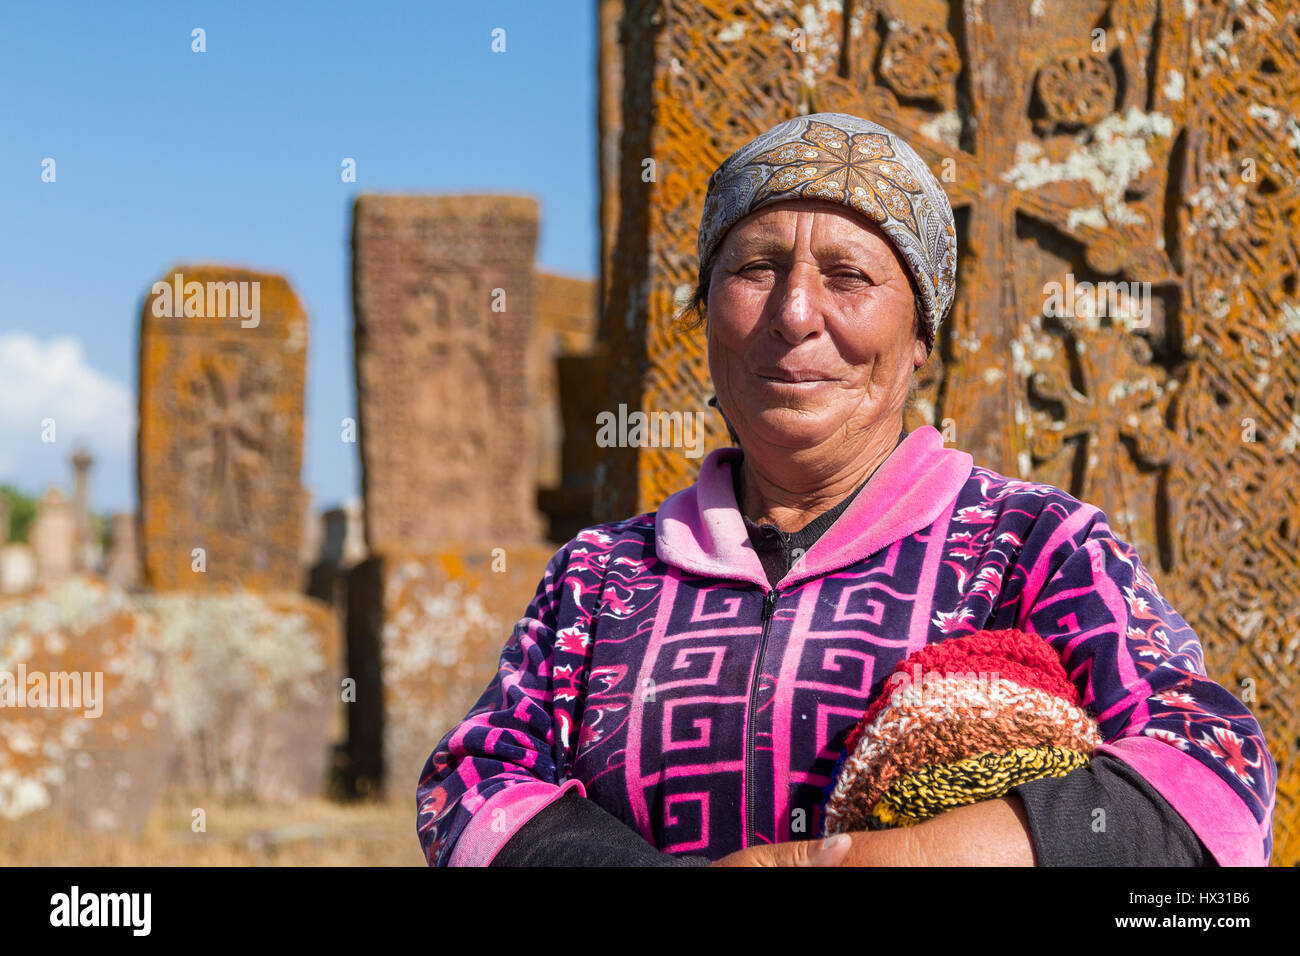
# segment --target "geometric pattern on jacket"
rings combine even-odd
[[[938,430],[926,425],[909,434],[838,519],[773,589],[748,538],[734,495],[731,465],[743,452],[718,448],[704,460],[696,483],[666,500],[657,512],[587,528],[554,554],[531,602],[504,645],[498,672],[468,715],[436,744],[418,782],[418,834],[430,865],[485,865],[527,820],[570,788],[595,801],[663,852],[720,857],[748,845],[812,838],[820,832],[822,795],[849,732],[882,692],[895,665],[917,648],[981,630],[1015,628],[1039,635],[1052,646],[1101,733],[1101,752],[1128,763],[1174,807],[1221,865],[1266,865],[1271,855],[1276,768],[1256,719],[1234,695],[1205,675],[1202,647],[1195,633],[1162,596],[1132,546],[1113,535],[1101,510],[1051,486],[1013,479],[973,464],[970,454],[944,447]]]

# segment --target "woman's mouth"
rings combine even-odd
[[[758,377],[771,385],[782,386],[804,389],[812,388],[831,381],[824,373],[811,369],[785,369],[770,367],[757,370]]]

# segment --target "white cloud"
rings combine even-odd
[[[81,340],[71,336],[42,341],[25,332],[0,333],[0,482],[14,484],[28,492],[41,493],[53,483],[70,495],[73,485],[70,458],[75,448],[83,444],[96,460],[91,473],[92,498],[97,508],[107,504],[114,510],[130,510],[131,464],[135,438],[136,400],[130,388],[90,366]],[[48,418],[55,422],[55,442],[42,442],[42,422]]]

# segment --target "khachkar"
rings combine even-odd
[[[394,547],[440,548],[450,541],[532,542],[541,532],[535,497],[535,434],[527,358],[533,333],[534,255],[538,231],[538,203],[527,197],[484,195],[432,196],[365,196],[357,198],[354,220],[355,355],[366,533],[371,551],[382,553]]]
[[[409,790],[442,734],[467,712],[494,674],[513,622],[524,612],[552,550],[539,546],[542,525],[536,504],[536,418],[532,352],[537,345],[534,261],[539,219],[536,200],[511,196],[364,196],[358,197],[353,218],[355,357],[366,535],[371,555],[349,571],[347,621],[348,672],[357,679],[355,702],[348,707],[348,763],[344,786],[353,793]]]
[[[104,721],[73,719],[48,711],[19,717],[21,733],[0,741],[0,767],[10,766],[15,787],[0,787],[0,819],[48,811],[69,814],[78,826],[143,828],[151,802],[165,782],[206,798],[284,800],[324,794],[340,700],[338,625],[326,606],[300,594],[301,452],[307,318],[284,277],[213,265],[176,265],[150,286],[141,319],[138,460],[140,544],[148,590],[125,593],[118,584],[133,583],[129,555],[110,562],[108,582],[76,575],[0,603],[0,671],[18,648],[6,635],[21,636],[28,646],[18,657],[32,671],[98,674],[105,678],[97,697]],[[126,515],[125,531],[114,519],[114,550],[130,547],[132,520]],[[68,515],[66,539],[70,556],[75,527]]]
[[[219,793],[274,798],[322,793],[339,695],[339,631],[327,607],[301,594],[300,544],[304,494],[300,483],[308,317],[284,276],[213,265],[181,264],[157,278],[145,300],[141,324],[138,457],[140,551],[147,590],[132,599],[143,615],[140,651],[162,677],[175,745],[166,758],[174,781]]]
[[[155,281],[144,303],[140,336],[138,466],[142,568],[147,586],[156,590],[240,587],[260,591],[298,591],[302,585],[299,561],[303,412],[308,318],[286,280],[282,276],[207,265],[177,265]]]
[[[1296,686],[1300,613],[1300,493],[1292,479],[1300,435],[1300,268],[1295,237],[1299,224],[1300,7],[1294,2],[1005,0],[820,4],[628,0],[624,9],[617,239],[606,264],[613,275],[602,324],[610,357],[606,402],[652,411],[699,408],[710,393],[702,335],[684,336],[673,327],[674,295],[695,283],[697,229],[708,175],[732,150],[777,122],[812,111],[842,111],[877,120],[911,141],[944,185],[956,209],[960,260],[957,300],[921,380],[919,407],[907,425],[933,424],[980,463],[1014,476],[1053,483],[1105,509],[1117,534],[1135,543],[1164,592],[1203,639],[1209,673],[1248,702],[1263,724],[1279,766],[1274,860],[1300,861],[1300,693]],[[669,448],[609,452],[599,517],[610,519],[648,510],[692,479],[699,462]],[[710,444],[725,437],[715,415]]]

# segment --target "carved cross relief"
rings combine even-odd
[[[209,516],[217,527],[238,534],[260,526],[257,508],[261,503],[259,471],[265,465],[271,397],[267,382],[258,377],[239,351],[217,351],[200,357],[188,372],[182,392],[187,398],[184,412],[187,429],[182,454],[182,499],[190,514]]]
[[[844,4],[846,23],[827,31],[844,37],[836,72],[823,77],[809,93],[812,108],[859,113],[894,129],[915,146],[947,188],[958,218],[960,263],[957,301],[940,339],[940,356],[922,372],[934,408],[933,423],[982,464],[1017,477],[1051,482],[1104,508],[1116,531],[1154,557],[1161,549],[1155,503],[1171,451],[1165,422],[1178,346],[1177,322],[1182,280],[1175,265],[1177,236],[1166,229],[1164,204],[1177,179],[1183,121],[1182,82],[1186,65],[1181,17],[1159,16],[1155,0],[1051,0],[913,4],[880,0]]]

